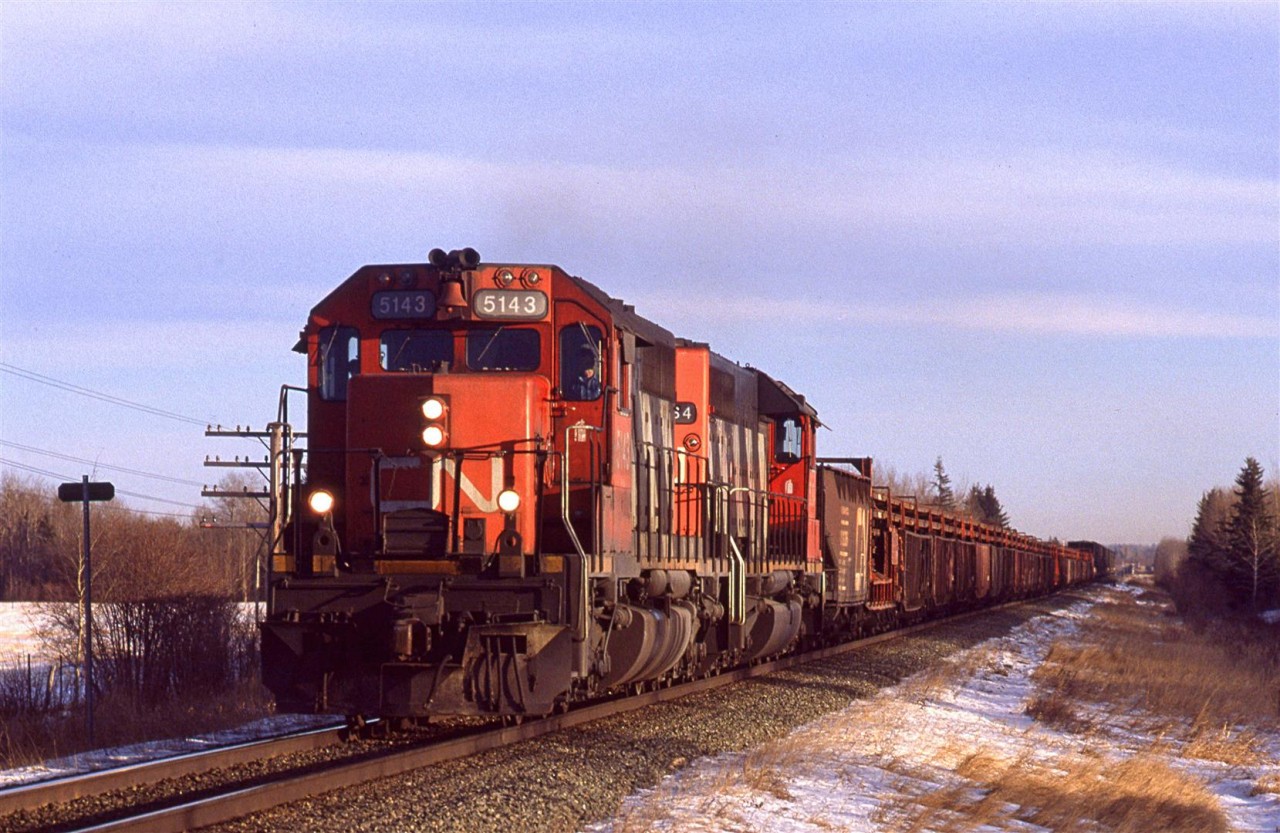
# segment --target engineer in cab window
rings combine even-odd
[[[599,380],[595,375],[595,367],[588,367],[583,370],[582,374],[575,383],[574,398],[580,400],[593,400],[599,398],[601,391]]]
[[[573,401],[593,401],[599,399],[603,392],[600,375],[601,365],[601,339],[599,328],[582,324],[572,324],[561,330],[560,337],[561,365],[560,386],[566,399]]]
[[[583,344],[577,352],[577,374],[569,387],[568,398],[580,401],[592,401],[598,399],[601,395],[601,385],[597,370],[598,361],[596,352],[590,344]]]

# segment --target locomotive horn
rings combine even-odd
[[[440,270],[472,270],[478,267],[480,263],[480,254],[473,248],[467,248],[451,250],[446,254],[444,250],[437,248],[433,248],[428,255],[428,259],[431,265]]]
[[[465,270],[470,270],[474,269],[479,265],[480,257],[477,251],[473,248],[468,247],[458,250],[454,250],[450,251],[448,257],[450,262],[457,268]]]

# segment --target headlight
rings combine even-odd
[[[444,444],[446,438],[444,429],[438,425],[428,425],[422,432],[422,441],[429,447],[435,448]]]
[[[312,511],[318,514],[322,515],[331,511],[335,503],[334,496],[329,492],[323,489],[312,492],[308,499],[308,504]]]
[[[516,511],[520,504],[520,496],[515,490],[508,489],[500,492],[497,498],[498,507],[505,513],[511,513]]]
[[[445,407],[443,400],[436,398],[427,398],[421,404],[421,410],[424,417],[429,420],[438,420],[444,415]]]

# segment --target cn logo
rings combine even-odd
[[[439,458],[434,461],[432,469],[432,510],[442,511],[445,490],[452,494],[454,480],[458,481],[459,488],[463,496],[483,513],[498,512],[497,496],[502,491],[504,482],[503,461],[500,457],[494,457],[489,460],[490,466],[489,494],[484,496],[465,470],[459,477],[457,460],[450,458]],[[474,475],[477,469],[482,469],[483,461],[475,461],[467,469]]]

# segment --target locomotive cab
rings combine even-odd
[[[546,453],[552,446],[552,408],[573,398],[573,411],[589,412],[602,387],[596,381],[593,396],[581,397],[552,384],[558,364],[579,373],[580,357],[563,360],[556,350],[547,290],[552,277],[527,268],[515,288],[512,269],[368,268],[358,273],[314,310],[302,344],[310,359],[307,495],[330,495],[333,506],[311,518],[299,511],[294,547],[304,573],[395,573],[412,560],[415,572],[472,573],[498,567],[497,555],[522,555],[529,563],[507,562],[504,569],[522,574],[534,571]],[[600,351],[600,327],[571,329],[597,335],[594,342],[571,338],[575,346]]]
[[[437,249],[428,264],[364,267],[314,308],[298,348],[308,356],[308,439],[304,484],[281,513],[292,517],[276,553],[269,616],[263,627],[264,678],[283,707],[413,717],[434,713],[544,713],[565,696],[572,676],[583,672],[585,562],[576,552],[543,549],[544,529],[563,530],[582,491],[572,481],[591,479],[582,455],[570,458],[564,447],[574,433],[593,431],[594,449],[607,451],[606,401],[612,388],[606,343],[610,324],[575,299],[570,279],[554,267],[483,265],[471,249],[446,255]],[[590,539],[594,517],[580,510],[575,531]]]

